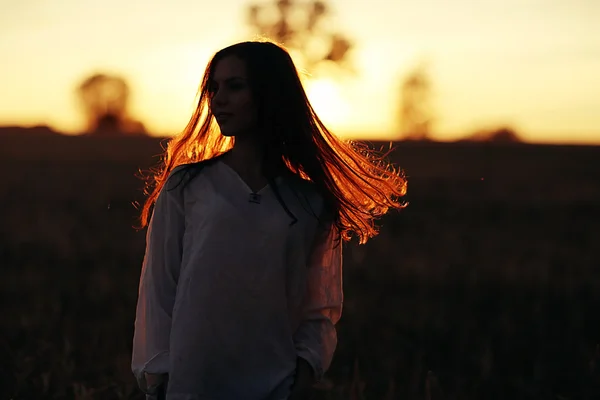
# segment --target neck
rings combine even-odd
[[[245,171],[255,176],[260,176],[262,173],[263,151],[256,141],[237,137],[236,136],[234,146],[227,156],[228,163],[240,170]]]

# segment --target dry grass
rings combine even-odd
[[[405,144],[394,155],[409,175],[409,208],[384,218],[381,236],[364,246],[349,245],[345,252],[345,311],[339,326],[340,344],[326,381],[315,389],[314,399],[600,399],[599,347],[600,310],[600,148]],[[141,399],[128,367],[135,302],[145,233],[133,230],[135,211],[130,203],[141,198],[141,182],[134,177],[136,169],[149,167],[160,150],[157,140],[129,139],[121,142],[105,139],[0,137],[0,219],[0,244],[2,317],[0,331],[0,399]]]

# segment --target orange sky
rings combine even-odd
[[[307,89],[316,109],[333,130],[341,134],[353,133],[365,137],[391,137],[396,128],[395,114],[398,98],[398,78],[422,58],[429,61],[437,120],[433,128],[435,139],[448,140],[463,136],[474,130],[504,124],[513,126],[532,142],[600,143],[600,0],[452,0],[423,0],[410,2],[399,0],[332,0],[338,26],[356,40],[354,58],[361,75],[338,83],[322,80]],[[45,123],[68,132],[79,132],[84,126],[74,93],[77,81],[97,70],[119,73],[129,80],[132,87],[132,112],[155,133],[168,133],[180,131],[187,122],[201,74],[211,53],[228,44],[251,37],[244,24],[246,0],[195,1],[187,0],[60,0],[0,0],[0,125]]]

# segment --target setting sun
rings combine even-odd
[[[334,130],[346,130],[349,126],[350,108],[346,99],[342,96],[336,83],[330,79],[320,78],[312,80],[308,80],[305,84],[307,95],[313,107],[322,121]]]

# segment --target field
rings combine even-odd
[[[520,145],[399,143],[392,159],[409,174],[408,208],[383,218],[380,236],[365,245],[349,244],[345,249],[345,308],[339,327],[339,347],[326,381],[315,389],[314,399],[600,399],[600,148]],[[142,200],[142,184],[135,172],[155,164],[160,147],[157,139],[0,136],[0,262],[1,268],[0,399],[141,399],[129,368],[134,312],[145,234],[132,228],[137,213],[131,202]]]

